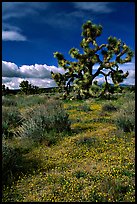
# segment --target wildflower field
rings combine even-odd
[[[85,100],[62,100],[58,99],[54,96],[48,97],[43,94],[31,96],[23,96],[19,95],[13,96],[4,96],[2,99],[2,171],[3,175],[2,180],[2,202],[35,202],[39,201],[48,202],[82,202],[86,201],[91,202],[135,202],[135,92],[125,92],[110,100],[93,98]]]

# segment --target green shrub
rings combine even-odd
[[[18,107],[24,107],[22,108],[27,107],[31,107],[37,104],[39,104],[37,105],[43,104],[48,100],[47,96],[43,95],[44,96],[36,95],[30,95],[28,96],[19,96],[18,99]]]
[[[77,179],[82,178],[80,177],[85,178],[87,176],[86,172],[78,170],[78,171],[75,172],[74,175]]]
[[[22,124],[19,128],[17,133],[22,137],[27,137],[35,140],[36,141],[40,141],[44,139],[50,140],[49,138],[49,134],[51,131],[57,133],[70,130],[70,122],[68,118],[68,115],[63,108],[61,103],[58,101],[52,100],[48,100],[46,104],[42,104],[37,106],[38,107],[31,108],[25,116],[24,120]],[[55,138],[55,134],[50,134],[51,138],[52,136]]]
[[[107,103],[109,104],[104,104],[102,107],[102,111],[106,111],[111,112],[112,111],[116,111],[118,109],[111,103]]]
[[[21,117],[20,113],[17,108],[13,106],[14,107],[9,106],[11,107],[7,107],[3,106],[2,109],[2,135],[8,138],[8,137],[12,137],[13,136],[12,129],[20,125],[21,123],[22,118]]]
[[[84,105],[79,105],[77,108],[78,111],[88,112],[91,111],[90,106],[86,104],[82,104]]]
[[[98,141],[97,138],[93,137],[89,137],[91,138],[84,136],[86,137],[81,138],[77,141],[76,142],[77,145],[85,145],[89,147],[98,147],[99,143],[99,139]]]
[[[124,93],[124,95],[123,99],[126,99],[127,101],[131,100],[135,100],[135,93],[133,92],[129,92],[131,91]]]
[[[7,185],[11,184],[14,178],[14,175],[18,165],[19,165],[19,163],[21,156],[18,151],[14,148],[9,146],[3,141],[2,146],[2,183],[3,185]]]
[[[20,176],[23,174],[27,175],[28,174],[33,174],[33,172],[37,170],[40,165],[40,161],[34,158],[29,158],[25,155],[34,147],[32,147],[32,143],[30,140],[30,144],[26,146],[19,146],[13,145],[10,143],[6,141],[8,140],[3,139],[2,144],[2,185],[5,186],[10,186],[14,181],[18,180],[19,176]],[[24,144],[26,144],[25,142]],[[30,146],[31,144],[31,148]]]
[[[116,117],[115,122],[118,128],[122,129],[125,132],[130,132],[135,130],[135,101],[130,101],[126,103],[125,103],[123,107],[117,114]]]
[[[17,104],[17,103],[14,98],[10,98],[3,96],[2,99],[2,106],[16,106]]]

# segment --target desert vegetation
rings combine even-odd
[[[44,94],[36,95],[7,95],[2,97],[2,198],[3,202],[35,202],[40,201],[49,202],[64,201],[72,202],[70,201],[111,202],[135,202],[135,93],[132,91],[126,91],[110,99],[90,98],[82,100],[74,99],[75,100],[62,99],[61,101],[59,94],[48,96]]]
[[[135,202],[135,95],[134,88],[121,88],[120,83],[128,76],[128,72],[124,73],[119,67],[119,64],[123,64],[132,60],[133,53],[128,46],[119,39],[109,36],[107,44],[98,45],[96,39],[102,32],[102,26],[93,24],[91,21],[87,21],[82,27],[83,31],[82,33],[83,39],[80,44],[83,50],[81,55],[77,49],[73,48],[69,51],[72,58],[76,58],[76,62],[71,62],[65,59],[63,55],[59,52],[53,53],[59,63],[66,71],[64,75],[57,73],[51,73],[58,86],[52,93],[48,90],[47,94],[41,92],[42,90],[26,81],[22,81],[20,85],[20,92],[14,96],[3,84],[2,89],[3,94],[2,99],[2,202],[9,202],[87,202]],[[100,86],[95,79],[101,73],[105,79],[105,83]],[[93,74],[93,67],[97,62],[99,65],[97,71]],[[114,84],[114,87],[108,83],[108,77],[111,77]]]

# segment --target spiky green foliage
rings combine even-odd
[[[78,61],[73,62],[66,60],[62,54],[58,52],[54,52],[54,57],[56,57],[58,61],[58,65],[64,68],[66,74],[55,73],[51,72],[53,78],[56,82],[60,89],[65,91],[65,98],[72,90],[76,93],[77,97],[81,98],[85,97],[103,95],[110,90],[110,85],[108,82],[108,77],[111,77],[113,82],[116,87],[129,75],[128,70],[125,74],[120,68],[119,70],[119,65],[132,61],[133,53],[129,47],[119,39],[115,37],[110,36],[107,43],[105,44],[98,45],[96,40],[102,33],[102,26],[94,24],[90,21],[88,21],[82,25],[82,34],[83,38],[80,44],[81,48],[83,49],[83,53],[81,55],[79,50],[75,48],[70,49],[69,53],[71,57],[76,59]],[[93,83],[96,77],[98,77],[100,74],[104,76],[105,80],[105,85],[103,89],[97,88],[98,85],[96,83],[96,88],[93,88]],[[98,68],[96,72],[93,72],[93,68],[95,64],[98,64]],[[73,85],[73,89],[69,89],[72,81]]]

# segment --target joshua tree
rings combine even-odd
[[[81,55],[79,50],[75,48],[70,49],[69,53],[71,57],[76,59],[76,62],[67,61],[64,57],[62,53],[56,52],[54,53],[54,57],[56,57],[58,61],[58,65],[64,68],[66,74],[55,73],[51,72],[53,78],[56,82],[60,89],[65,91],[66,97],[70,92],[70,87],[71,83],[73,84],[72,89],[79,97],[86,97],[86,98],[97,94],[94,93],[99,93],[99,95],[105,94],[106,91],[109,91],[110,85],[108,82],[108,77],[111,77],[112,81],[117,88],[121,82],[129,75],[128,70],[125,74],[119,67],[119,64],[123,64],[131,61],[132,57],[133,57],[133,53],[129,47],[119,39],[115,37],[110,36],[107,43],[99,45],[97,43],[96,38],[100,36],[102,32],[102,26],[94,24],[90,21],[87,21],[82,27],[82,34],[83,38],[80,44],[83,50],[83,52]],[[98,85],[96,79],[99,75],[103,75],[105,80],[104,86],[101,89]],[[98,65],[98,69],[93,73],[93,68],[96,63]]]

